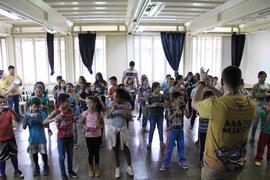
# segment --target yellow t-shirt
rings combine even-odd
[[[218,98],[208,99],[200,102],[198,106],[198,111],[201,116],[209,119],[209,124],[207,132],[206,142],[205,144],[204,161],[204,165],[216,171],[222,172],[226,171],[224,164],[229,159],[239,158],[236,163],[243,166],[245,162],[246,156],[246,151],[245,151],[247,139],[250,127],[254,118],[255,120],[256,112],[256,102],[252,97],[240,95],[236,96],[229,96],[223,96]],[[239,151],[243,153],[237,157],[233,157],[234,153],[232,152],[239,152]]]
[[[14,75],[7,75],[4,80],[4,87],[9,87],[13,82],[13,81],[18,79],[18,80],[22,81],[20,77],[21,76],[16,75],[12,76]],[[12,96],[20,94],[20,86],[18,86],[12,90],[7,94],[10,96]]]

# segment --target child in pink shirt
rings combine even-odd
[[[100,129],[104,127],[103,114],[104,110],[105,110],[103,105],[99,98],[94,96],[88,96],[86,100],[86,104],[88,109],[82,113],[81,118],[81,122],[83,126],[85,132],[86,142],[88,150],[89,155],[88,159],[89,165],[89,176],[91,177],[95,176],[98,177],[102,174],[101,173],[99,166],[99,157],[100,145],[102,141],[102,133]],[[93,161],[95,158],[95,166],[94,168]]]

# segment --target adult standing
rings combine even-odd
[[[267,76],[266,72],[262,71],[261,70],[258,74],[258,83],[256,83],[253,87],[252,92],[252,96],[256,99],[257,107],[257,117],[255,118],[253,122],[251,135],[250,139],[250,143],[254,143],[257,127],[258,124],[260,120],[259,112],[263,109],[265,97],[270,96],[269,90],[270,92],[270,86],[269,84],[265,82],[267,77]]]
[[[130,61],[129,66],[130,67],[123,72],[122,84],[126,84],[125,81],[126,79],[133,78],[131,79],[136,80],[137,86],[138,88],[139,86],[138,72],[134,69],[135,65],[135,62],[134,61]]]
[[[221,83],[224,89],[224,96],[204,100],[202,100],[203,94],[208,78],[208,71],[201,70],[201,80],[192,100],[192,106],[202,116],[209,119],[209,123],[205,146],[205,151],[203,159],[203,165],[201,177],[204,180],[231,179],[229,180],[237,179],[241,172],[244,168],[247,157],[247,153],[246,146],[248,137],[249,129],[256,114],[256,101],[251,97],[242,95],[239,91],[242,79],[242,74],[240,68],[233,66],[229,66],[223,70]]]
[[[4,82],[6,84],[7,88],[6,92],[8,96],[8,103],[10,107],[13,107],[14,105],[14,111],[19,115],[20,115],[19,106],[20,90],[20,86],[22,86],[22,80],[20,76],[15,74],[15,67],[12,65],[11,65],[8,67],[9,75],[6,76]]]

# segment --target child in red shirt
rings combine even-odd
[[[7,106],[7,100],[4,96],[0,96],[0,178],[2,179],[6,179],[5,169],[6,161],[10,158],[12,163],[15,170],[14,173],[14,177],[16,178],[23,179],[24,177],[22,173],[18,168],[18,160],[17,156],[18,152],[17,147],[15,136],[13,130],[13,126],[12,121],[14,120],[18,121],[18,116],[11,108]]]

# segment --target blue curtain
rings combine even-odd
[[[54,34],[48,33],[47,34],[47,43],[48,55],[49,63],[51,70],[51,74],[50,72],[51,77],[55,72],[54,71]]]
[[[164,52],[168,62],[172,68],[175,72],[178,72],[178,70],[180,62],[183,49],[184,45],[185,37],[185,32],[161,32],[161,39]]]
[[[243,53],[245,41],[245,36],[244,34],[238,35],[235,33],[234,32],[231,38],[231,57],[232,65],[239,67],[240,66]]]
[[[79,47],[81,56],[83,63],[86,67],[90,73],[91,74],[93,73],[92,68],[93,60],[95,49],[96,34],[80,34],[78,35],[79,39]]]

